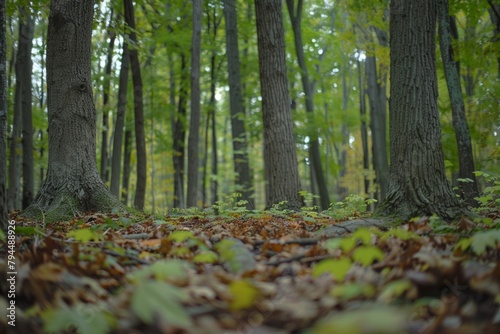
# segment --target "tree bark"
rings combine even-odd
[[[134,10],[132,0],[124,0],[124,5],[125,21],[129,29],[127,33],[132,44],[132,48],[129,50],[130,62],[132,73],[132,78],[134,89],[134,107],[136,150],[136,158],[137,180],[135,197],[134,202],[134,207],[143,211],[146,191],[147,171],[146,146],[145,141],[144,119],[143,102],[143,87],[139,60],[137,48],[137,39],[135,31],[135,23]]]
[[[393,215],[406,219],[417,216],[436,214],[446,220],[451,220],[465,212],[452,190],[445,176],[444,160],[441,139],[441,133],[437,103],[437,83],[435,49],[436,17],[436,2],[432,0],[395,0],[391,2],[390,21],[391,50],[390,57],[391,92],[390,107],[390,135],[391,153],[390,178],[387,198],[378,209],[378,214]]]
[[[86,211],[98,211],[103,212],[122,207],[121,203],[111,194],[102,181],[98,172],[95,155],[96,151],[96,126],[95,122],[96,114],[92,94],[91,61],[92,47],[91,43],[94,1],[52,0],[50,6],[49,25],[47,41],[47,67],[49,155],[47,176],[38,194],[31,205],[24,211],[23,215],[49,221],[65,219]]]
[[[110,27],[107,34],[109,39],[108,48],[108,52],[105,66],[105,70],[103,86],[103,98],[102,113],[103,111],[102,126],[101,151],[100,171],[101,177],[105,183],[109,180],[108,144],[109,122],[109,114],[108,110],[109,98],[111,87],[111,77],[113,53],[116,36],[114,30]],[[113,19],[113,10],[111,10],[110,19],[110,26]]]
[[[24,58],[19,64],[20,68],[19,75],[21,75],[22,115],[22,205],[23,209],[27,208],[34,198],[34,172],[33,149],[33,131],[32,108],[32,72],[33,64],[31,58],[34,30],[34,19],[22,8],[21,13],[22,20],[26,20],[22,30],[22,50],[20,57]],[[21,40],[19,46],[21,48]]]
[[[463,179],[469,179],[474,182],[460,182],[459,186],[463,194],[463,198],[468,205],[475,207],[479,204],[474,198],[479,196],[476,178],[474,172],[475,170],[470,133],[465,112],[465,108],[457,65],[454,58],[448,4],[448,0],[438,0],[439,38],[441,54],[450,100],[452,111],[452,121],[455,132],[458,149],[459,169],[459,177]]]
[[[181,62],[179,92],[179,96],[177,104],[177,114],[174,120],[173,135],[173,155],[174,177],[174,196],[173,207],[178,208],[185,208],[184,187],[184,177],[185,155],[186,118],[187,104],[187,84],[188,80],[187,75],[187,66],[186,57],[182,52],[181,57]]]
[[[267,200],[267,207],[286,201],[288,209],[299,210],[304,203],[299,193],[300,189],[300,183],[296,150],[293,131],[293,122],[291,116],[286,65],[286,58],[281,1],[271,0],[255,0],[260,79],[261,85],[262,107],[264,134],[264,154],[265,170],[269,188],[269,196]]]
[[[193,4],[193,14],[192,18],[193,24],[191,55],[191,104],[190,127],[188,142],[188,168],[187,199],[186,201],[187,207],[197,207],[199,175],[199,133],[201,108],[200,103],[201,94],[200,91],[200,68],[201,46],[201,34],[202,12],[202,0],[192,0]]]
[[[6,55],[7,51],[6,30],[6,1],[0,1],[0,224],[2,229],[6,231],[8,224],[7,190],[6,179],[6,169],[7,147],[6,143],[7,129],[7,82]]]
[[[287,0],[287,6],[293,29],[296,54],[299,65],[305,99],[306,112],[309,114],[308,120],[310,125],[314,124],[314,116],[313,88],[309,78],[303,47],[301,27],[303,0],[298,0],[296,8],[295,7],[295,0]],[[311,167],[313,168],[317,186],[319,191],[321,209],[324,210],[328,209],[330,202],[328,190],[328,186],[326,182],[323,170],[319,147],[318,134],[316,129],[310,133],[309,154],[311,161]]]
[[[112,166],[111,167],[111,180],[110,189],[112,194],[118,197],[119,195],[119,189],[121,165],[121,161],[123,141],[123,134],[125,123],[125,119],[127,100],[128,83],[129,73],[129,62],[130,62],[128,45],[124,41],[121,60],[121,66],[119,76],[118,101],[117,106],[117,113],[113,138]]]
[[[498,44],[500,41],[500,1],[496,0],[488,0],[488,2],[491,8],[490,8],[489,12],[491,21],[495,28],[494,30],[493,37],[493,42]],[[497,76],[500,80],[500,52],[498,47],[496,48],[497,64]]]
[[[364,190],[366,195],[369,196],[370,192],[370,181],[367,174],[370,168],[369,161],[368,136],[366,117],[366,100],[365,96],[366,92],[365,86],[363,81],[362,70],[362,65],[360,59],[357,60],[358,72],[359,100],[360,109],[361,129],[360,128],[361,133],[362,144],[363,158],[364,182]]]
[[[228,64],[228,79],[230,91],[231,127],[232,131],[234,171],[236,175],[236,189],[242,193],[242,199],[247,201],[246,207],[252,210],[255,206],[253,197],[252,180],[252,175],[249,163],[247,137],[245,126],[245,113],[241,89],[241,81],[237,23],[236,4],[235,0],[224,0],[224,10],[226,25],[226,52]]]
[[[122,179],[121,200],[123,204],[128,205],[129,191],[129,185],[131,165],[132,138],[132,130],[127,128],[125,131],[124,146],[124,153],[123,172]]]

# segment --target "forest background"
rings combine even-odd
[[[123,1],[96,1],[94,20],[92,65],[94,98],[97,113],[97,159],[101,178],[124,203],[149,211],[165,213],[171,208],[206,207],[240,192],[251,208],[264,208],[266,204],[266,181],[263,157],[263,139],[256,28],[253,1],[225,1],[233,10],[225,13],[223,1],[204,1],[201,15],[201,42],[199,82],[200,120],[194,131],[191,125],[193,104],[191,80],[194,72],[190,66],[192,53],[193,15],[191,2],[141,0],[134,3],[135,28],[125,27]],[[314,0],[302,2],[288,1],[283,5],[290,98],[301,183],[308,205],[323,209],[351,194],[381,200],[386,194],[389,152],[387,104],[389,93],[388,1],[345,0],[341,1]],[[10,210],[26,208],[40,188],[47,171],[48,128],[45,71],[45,54],[49,1],[20,1],[7,3],[8,117],[8,188]],[[450,0],[449,5],[452,25],[454,54],[460,72],[476,170],[492,175],[500,175],[500,83],[500,66],[498,5],[491,1],[467,0]],[[442,139],[447,176],[455,188],[468,181],[460,177],[457,144],[444,72],[438,47],[438,76]],[[235,65],[228,60],[236,42],[240,51],[236,55],[240,72],[242,108],[237,109],[230,103],[229,76]],[[143,91],[144,147],[138,149],[135,139],[134,94],[138,89]],[[128,62],[124,44],[138,54],[143,87],[137,88],[138,82],[119,74]],[[228,18],[237,20],[237,41],[227,38]],[[200,180],[189,196],[189,171],[192,167]],[[247,173],[235,173],[242,159],[250,164]],[[29,84],[32,88],[31,93],[19,94],[19,87]],[[195,147],[198,161],[188,159],[189,151]],[[137,199],[138,186],[144,186],[142,201]],[[125,115],[123,124],[117,123],[117,114]],[[117,131],[123,131],[122,140],[116,141]],[[196,132],[199,136],[192,145],[191,135]],[[483,178],[478,178],[479,188],[483,186]],[[240,155],[245,151],[245,144],[249,158]],[[312,168],[319,161],[320,168]]]

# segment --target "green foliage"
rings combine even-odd
[[[312,273],[314,277],[320,276],[326,273],[331,274],[335,281],[339,282],[344,280],[347,273],[350,269],[352,265],[352,261],[347,257],[343,257],[338,259],[326,259],[321,261],[314,265]]]
[[[78,334],[104,334],[109,333],[116,324],[116,320],[108,311],[100,309],[94,305],[80,304],[80,303],[67,308],[51,309],[43,312],[41,316],[43,321],[44,331],[47,333],[60,333],[74,328]]]
[[[235,311],[241,310],[249,308],[253,305],[260,293],[260,291],[248,280],[238,280],[232,281],[229,285],[229,291],[232,297],[230,308]]]
[[[486,231],[478,232],[471,237],[462,239],[456,244],[455,249],[458,249],[464,251],[471,247],[473,252],[477,255],[483,255],[488,248],[494,249],[500,246],[500,230],[488,230]]]
[[[481,208],[488,208],[495,207],[500,208],[500,179],[496,176],[483,172],[477,171],[473,173],[478,177],[482,177],[487,185],[483,190],[482,194],[479,197],[475,198],[481,205]]]
[[[188,275],[188,269],[193,266],[188,262],[179,260],[172,259],[167,260],[160,260],[147,267],[135,271],[129,274],[128,276],[131,281],[139,283],[145,279],[152,278],[163,281],[166,280],[172,280],[172,281],[185,279]]]
[[[365,298],[371,298],[376,294],[376,290],[374,286],[370,284],[354,283],[349,282],[349,283],[340,284],[336,285],[332,288],[331,294],[335,297],[339,298],[346,301],[358,298],[358,297]]]
[[[212,209],[215,215],[226,215],[232,212],[247,212],[246,205],[248,201],[239,199],[243,195],[240,193],[234,193],[226,197],[226,201],[217,201],[213,206],[212,204]]]
[[[372,264],[373,262],[382,260],[384,258],[384,254],[378,247],[374,246],[362,246],[357,248],[356,248],[353,253],[353,258],[356,262],[360,263],[364,266],[368,266]]]
[[[74,238],[75,241],[78,241],[83,243],[87,243],[91,241],[99,241],[104,239],[103,235],[89,229],[83,228],[85,229],[80,229],[71,231],[66,234],[67,239],[68,238]]]
[[[357,216],[362,213],[366,212],[368,205],[369,205],[377,201],[374,199],[365,199],[361,196],[353,194],[346,197],[343,201],[330,204],[330,208],[322,213],[333,218],[340,219],[344,219],[347,217],[352,217]]]
[[[181,303],[187,297],[184,292],[177,287],[167,283],[148,280],[146,281],[141,281],[137,286],[131,298],[131,308],[136,315],[146,324],[152,324],[156,316],[173,325],[186,328],[190,326],[191,320],[189,315],[183,307]]]

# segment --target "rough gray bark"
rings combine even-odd
[[[236,176],[235,182],[238,190],[241,191],[242,199],[247,201],[246,208],[251,209],[255,207],[253,198],[254,192],[252,188],[252,175],[249,163],[247,137],[245,125],[245,112],[243,103],[241,81],[238,39],[237,16],[235,7],[236,3],[235,0],[224,0],[224,10],[226,26],[226,52],[228,64],[228,80],[230,91],[231,124],[233,143],[233,151],[234,169]]]
[[[6,180],[6,169],[7,147],[6,143],[7,129],[7,80],[6,55],[7,51],[6,38],[6,4],[4,0],[0,1],[0,224],[2,229],[6,230],[8,225],[7,189]]]
[[[260,76],[262,101],[264,153],[265,171],[269,189],[269,194],[266,207],[286,201],[289,209],[300,210],[304,202],[299,194],[300,188],[300,181],[298,171],[298,165],[293,130],[293,122],[291,116],[286,65],[286,58],[283,21],[281,1],[271,0],[256,0],[255,2]]]
[[[459,177],[463,179],[468,178],[474,182],[460,182],[459,186],[466,204],[476,207],[478,203],[474,198],[479,196],[476,178],[474,173],[475,169],[470,135],[462,92],[459,72],[454,57],[448,5],[448,0],[438,0],[439,39],[441,54],[450,100],[452,111],[452,120],[455,131],[458,152],[459,166]]]
[[[174,194],[173,207],[178,208],[185,208],[184,187],[184,177],[185,155],[186,118],[187,104],[187,89],[188,81],[186,57],[182,52],[180,56],[181,60],[179,94],[177,105],[177,111],[174,119],[172,132],[173,136],[173,155],[174,177]]]
[[[96,126],[95,122],[96,114],[92,96],[91,59],[92,47],[91,42],[94,1],[52,0],[50,6],[49,24],[47,40],[47,68],[49,152],[47,176],[38,194],[31,205],[24,211],[23,215],[49,221],[65,219],[86,211],[98,211],[105,212],[117,207],[122,207],[121,203],[111,194],[102,181],[98,172],[95,155],[96,151]]]
[[[108,52],[106,60],[103,87],[103,101],[102,110],[103,108],[102,125],[101,152],[100,171],[101,177],[106,184],[109,178],[108,137],[109,129],[109,119],[108,112],[109,98],[111,87],[111,75],[113,54],[116,35],[113,28],[110,27],[108,31],[107,35],[109,39],[108,48]],[[113,20],[113,10],[111,10],[110,19],[110,26]]]
[[[134,115],[136,151],[136,173],[137,177],[136,184],[136,189],[134,201],[134,207],[143,211],[145,201],[147,174],[147,163],[145,137],[144,122],[143,99],[143,87],[139,60],[137,48],[137,39],[135,31],[135,23],[134,10],[132,0],[124,0],[124,5],[125,21],[129,29],[127,33],[133,47],[129,50],[130,64],[131,65],[134,97]]]
[[[495,1],[491,0],[488,0],[488,2],[491,8],[490,8],[489,12],[491,21],[494,26],[495,26],[493,38],[493,42],[498,43],[499,43],[500,39],[500,1],[496,0]],[[499,79],[500,77],[500,52],[497,47],[497,53],[496,51],[497,59],[497,68],[498,70],[497,75]]]
[[[188,152],[187,199],[186,201],[187,207],[197,207],[199,172],[199,133],[201,108],[200,103],[201,96],[200,89],[200,77],[201,37],[202,9],[202,0],[192,0],[193,4],[193,13],[192,18],[193,24],[191,54],[191,102],[190,129],[188,139]]]
[[[129,185],[131,165],[132,138],[132,130],[127,128],[125,131],[124,146],[124,155],[123,170],[122,179],[121,200],[123,204],[128,205],[129,191]]]
[[[301,25],[303,2],[303,0],[298,0],[296,8],[294,0],[286,0],[289,14],[291,21],[294,34],[295,49],[299,66],[305,99],[306,112],[308,113],[309,123],[314,125],[314,106],[313,97],[314,93],[313,86],[309,78],[303,47]],[[321,209],[324,210],[328,209],[330,202],[328,188],[323,170],[319,147],[318,134],[316,129],[309,134],[310,139],[309,146],[309,154],[311,161],[311,166],[314,170],[313,176],[314,175],[319,192]]]
[[[446,179],[442,146],[439,116],[437,105],[437,83],[435,49],[436,17],[436,0],[395,0],[391,2],[390,34],[391,38],[390,69],[391,82],[390,117],[390,132],[391,158],[389,186],[387,198],[379,207],[378,214],[393,215],[406,219],[417,216],[436,214],[444,219],[451,220],[464,213],[464,211]]]
[[[33,64],[31,58],[31,54],[33,42],[34,26],[34,20],[25,10],[21,10],[22,19],[26,20],[22,29],[22,46],[21,48],[21,40],[19,46],[22,50],[21,54],[18,58],[18,62],[22,56],[22,61],[17,63],[15,67],[20,66],[20,72],[15,74],[20,76],[21,85],[22,125],[22,209],[26,208],[33,201],[34,195],[34,172],[33,149],[32,95],[32,72]]]
[[[128,45],[124,41],[121,60],[121,66],[119,76],[118,101],[117,106],[117,113],[113,138],[113,146],[111,170],[111,180],[110,189],[112,194],[118,197],[119,195],[119,189],[121,165],[121,161],[123,141],[123,134],[125,123],[125,119],[127,99],[129,68],[129,62],[130,62]]]
[[[366,92],[365,86],[363,81],[362,70],[362,66],[361,61],[357,60],[358,72],[359,99],[360,103],[361,134],[363,157],[363,168],[365,172],[368,172],[370,167],[369,164],[368,134],[367,128],[366,115],[366,100],[365,96]],[[364,188],[365,194],[369,195],[370,191],[370,180],[365,173],[364,180]]]

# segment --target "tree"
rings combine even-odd
[[[6,59],[7,48],[6,47],[6,4],[5,0],[0,0],[0,224],[3,229],[6,230],[8,223],[7,193],[6,188],[6,169],[7,151],[6,142],[7,120],[7,82]]]
[[[478,202],[473,199],[479,196],[476,178],[474,173],[475,169],[469,128],[466,116],[458,67],[454,58],[448,4],[448,0],[438,0],[439,40],[440,44],[441,56],[452,109],[452,120],[455,133],[458,151],[459,169],[459,177],[462,179],[468,179],[472,182],[461,182],[460,187],[462,191],[465,202],[471,206],[477,206]]]
[[[117,106],[117,113],[113,138],[113,150],[112,154],[111,177],[110,189],[111,193],[117,197],[119,196],[119,188],[123,139],[123,135],[125,123],[125,119],[127,99],[129,68],[130,61],[128,44],[124,41],[122,49],[121,66],[119,76],[118,101]]]
[[[65,219],[83,211],[109,211],[114,208],[122,206],[116,197],[112,196],[99,176],[96,160],[96,113],[93,101],[91,74],[91,61],[92,47],[91,43],[94,1],[52,0],[50,6],[49,24],[47,40],[47,66],[49,141],[48,172],[42,187],[31,205],[22,214],[26,216],[44,218],[48,220]]]
[[[296,8],[294,4],[295,0],[287,0],[287,6],[293,29],[296,54],[299,65],[301,77],[306,103],[306,110],[309,115],[309,123],[314,125],[314,103],[313,99],[314,91],[313,85],[310,81],[306,64],[303,46],[301,27],[302,16],[303,0],[298,0]],[[330,203],[327,185],[322,166],[319,145],[317,130],[315,128],[314,131],[309,134],[310,138],[309,145],[309,155],[311,163],[312,173],[315,177],[315,181],[319,191],[320,197],[321,209],[325,210],[329,208]]]
[[[392,214],[407,219],[415,216],[436,214],[445,219],[452,219],[464,213],[446,178],[441,140],[441,133],[437,103],[437,81],[435,51],[436,13],[436,0],[395,0],[391,2],[390,21],[390,61],[391,90],[390,109],[390,137],[391,151],[390,178],[387,197],[378,210],[378,214]]]
[[[135,135],[136,143],[136,170],[137,174],[136,189],[134,204],[135,208],[143,211],[146,191],[147,166],[146,151],[144,124],[143,99],[143,87],[141,75],[141,71],[137,48],[137,41],[134,12],[133,4],[131,0],[124,0],[124,5],[125,21],[128,27],[127,34],[132,44],[129,53],[132,75],[134,98]]]
[[[293,124],[291,116],[290,103],[286,65],[286,58],[283,21],[281,1],[271,0],[255,0],[258,47],[258,52],[262,102],[262,111],[264,131],[264,153],[265,171],[269,190],[266,207],[286,201],[289,209],[299,210],[303,203],[299,194],[300,188],[300,183],[296,150],[293,132]]]
[[[192,18],[193,24],[191,55],[191,104],[190,129],[188,139],[188,168],[187,199],[186,203],[188,207],[197,207],[199,160],[198,154],[199,150],[199,138],[200,116],[201,111],[200,102],[201,95],[200,90],[200,67],[201,45],[202,2],[202,0],[193,0],[193,14]]]
[[[248,152],[247,137],[245,127],[245,113],[242,96],[240,66],[238,39],[237,18],[235,4],[235,0],[224,0],[224,10],[226,26],[226,50],[228,66],[228,75],[230,99],[231,119],[231,125],[233,144],[233,153],[234,169],[236,176],[236,185],[241,187],[242,199],[247,201],[247,208],[254,208],[254,203],[252,185],[252,179],[248,156]]]

